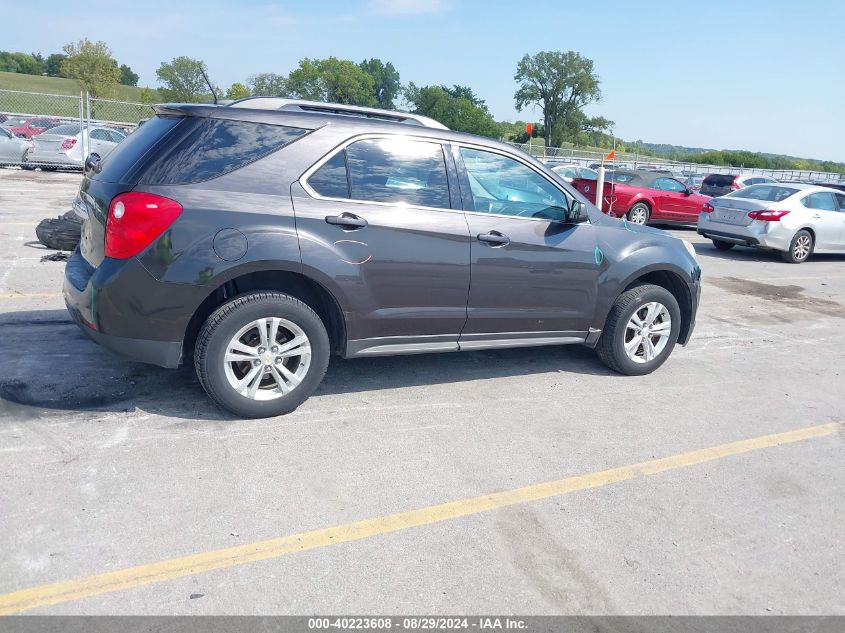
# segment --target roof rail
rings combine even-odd
[[[433,128],[444,129],[449,129],[434,119],[420,115],[402,112],[350,105],[312,101],[279,97],[269,97],[255,96],[237,100],[224,107],[307,112],[361,117]]]

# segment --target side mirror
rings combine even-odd
[[[577,200],[572,200],[572,202],[569,210],[565,212],[565,217],[564,222],[568,224],[580,224],[590,219],[582,203]]]
[[[694,192],[688,186],[685,190],[684,195],[687,196],[691,195]]]

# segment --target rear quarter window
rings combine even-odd
[[[209,180],[238,169],[281,148],[305,134],[309,130],[278,125],[217,119],[188,117],[153,154],[139,181],[145,184],[187,184]],[[145,134],[152,126],[149,122],[128,138],[127,142],[137,134]]]

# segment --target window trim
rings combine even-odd
[[[454,177],[449,168],[448,152],[449,142],[442,139],[404,134],[374,133],[358,134],[349,138],[333,148],[313,164],[301,175],[297,181],[303,189],[312,199],[324,201],[393,207],[400,204],[406,208],[413,209],[456,212],[462,212],[461,207],[455,207],[455,197],[452,190],[456,184],[452,181]],[[323,196],[316,192],[308,183],[308,179],[337,154],[345,151],[347,147],[356,142],[370,139],[399,139],[411,141],[417,141],[440,146],[443,155],[444,169],[447,179],[447,186],[449,190],[449,201],[450,207],[437,207],[399,202],[370,201],[351,198],[339,198]],[[351,187],[347,157],[343,156],[346,167],[347,181],[351,195]]]
[[[551,220],[544,218],[536,218],[528,216],[518,216],[507,214],[480,212],[475,210],[471,191],[465,192],[469,187],[468,173],[460,151],[462,147],[479,151],[484,151],[496,154],[515,160],[536,173],[564,195],[571,203],[577,201],[574,195],[562,188],[555,182],[546,176],[533,165],[516,154],[484,145],[460,142],[452,143],[453,156],[457,166],[464,213],[482,217],[497,217],[521,220],[568,225],[558,220]],[[587,220],[580,224],[592,224],[592,220],[587,212]]]

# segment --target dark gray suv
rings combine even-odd
[[[85,333],[107,348],[135,360],[172,368],[192,360],[203,387],[219,405],[240,416],[265,417],[293,411],[319,386],[332,354],[350,357],[578,343],[593,347],[609,368],[630,375],[647,374],[665,362],[676,342],[687,343],[693,329],[700,293],[700,272],[692,245],[657,230],[606,217],[561,178],[524,153],[489,139],[449,131],[433,121],[403,113],[265,99],[225,105],[166,105],[103,160],[89,159],[75,207],[84,220],[80,245],[67,263],[64,294],[71,315]]]

